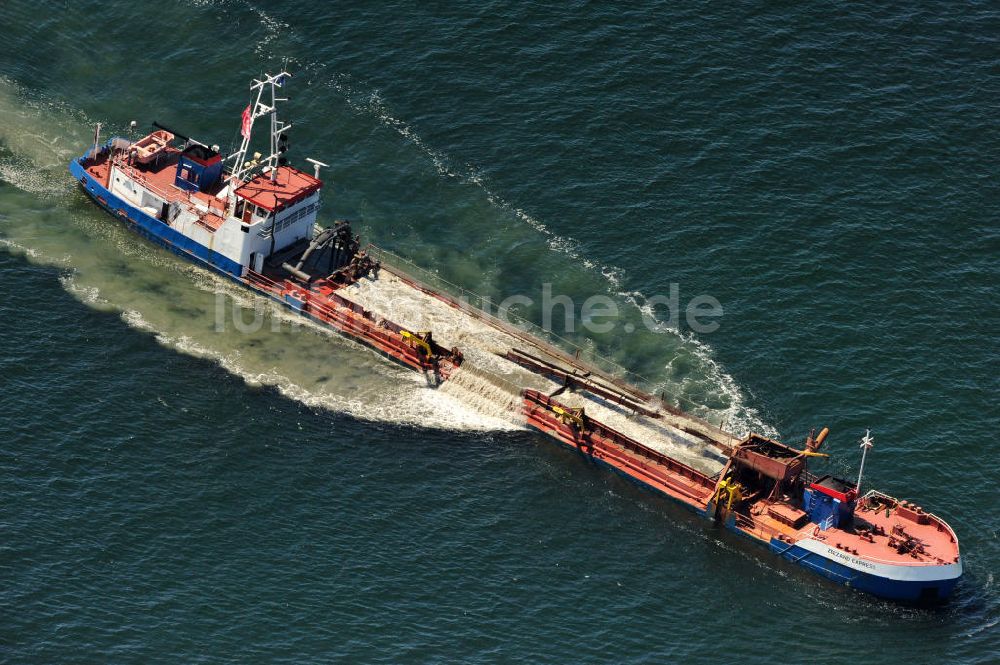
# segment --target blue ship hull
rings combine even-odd
[[[738,528],[731,516],[723,522],[726,528],[769,549],[772,553],[835,582],[882,598],[900,601],[926,601],[947,598],[960,578],[915,581],[891,579],[851,568],[819,553],[775,539],[768,543]],[[113,194],[86,172],[79,158],[70,163],[69,170],[92,199],[109,213],[128,223],[138,234],[178,255],[252,289],[243,278],[245,270],[242,265],[194,241],[173,229],[167,224]],[[710,501],[706,506],[678,499],[611,464],[557,438],[560,444],[577,452],[590,461],[612,470],[635,483],[672,499],[703,518],[711,519],[715,513],[715,501]],[[283,299],[265,291],[260,293],[321,324],[326,323],[303,311],[299,301]],[[400,362],[397,358],[368,343],[364,339],[333,328],[346,336],[366,344],[388,358]]]
[[[280,304],[290,310],[318,324],[325,326],[347,338],[360,343],[401,366],[412,369],[408,364],[363,338],[340,329],[302,309],[302,303],[291,296],[282,297],[263,289],[259,289],[243,278],[243,267],[238,263],[199,244],[115,195],[89,175],[81,164],[82,157],[69,163],[69,171],[77,180],[87,195],[104,210],[124,222],[139,235],[202,267],[206,268]]]
[[[69,166],[69,170],[81,185],[85,192],[99,205],[110,213],[128,222],[137,233],[183,257],[209,268],[227,277],[238,280],[243,275],[243,266],[217,252],[203,246],[178,232],[162,221],[155,218],[113,194],[105,187],[86,172],[79,159],[74,159]]]
[[[895,580],[853,569],[836,561],[798,546],[774,539],[769,543],[759,539],[738,528],[734,516],[730,515],[723,523],[726,529],[763,547],[782,558],[838,584],[888,600],[907,602],[931,602],[945,599],[950,595],[960,578],[937,580],[913,581]],[[607,462],[573,445],[554,437],[559,445],[577,453],[587,461],[609,470],[639,486],[686,508],[702,518],[712,519],[715,504],[711,502],[704,508],[689,502],[680,500]]]
[[[918,581],[895,580],[853,569],[843,564],[795,545],[790,545],[777,539],[772,539],[769,550],[790,561],[837,583],[886,599],[913,602],[940,600],[949,596],[960,578]]]

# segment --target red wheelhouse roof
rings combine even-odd
[[[289,166],[278,166],[275,181],[271,181],[269,175],[258,174],[251,180],[235,190],[236,195],[257,206],[271,211],[291,205],[311,195],[322,187],[322,182],[316,178]]]

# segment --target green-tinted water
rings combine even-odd
[[[19,662],[331,660],[406,662],[469,660],[773,662],[795,641],[796,660],[978,663],[998,658],[997,532],[990,432],[996,431],[998,198],[995,177],[998,12],[984,3],[945,13],[860,6],[747,8],[649,3],[628,10],[585,3],[428,9],[401,3],[328,7],[320,3],[31,4],[17,0],[0,8],[0,182],[2,423],[3,657]],[[537,300],[520,312],[538,321],[543,284],[579,303],[595,293],[610,297],[623,312],[613,332],[569,336],[639,373],[695,411],[738,430],[765,429],[797,441],[813,426],[831,425],[835,471],[855,474],[857,437],[870,425],[878,443],[865,476],[888,492],[915,499],[949,520],[960,535],[968,572],[952,604],[939,611],[909,610],[859,597],[778,562],[530,434],[480,414],[348,341],[300,325],[127,233],[77,192],[64,164],[85,149],[97,120],[118,133],[155,119],[225,146],[235,138],[248,78],[287,59],[295,78],[290,89],[295,158],[327,161],[325,219],[354,218],[363,234],[450,281],[498,301],[517,293]],[[715,297],[726,311],[715,333],[650,332],[642,324],[643,305],[674,283],[683,304],[701,293]],[[216,329],[233,301],[266,311],[260,330]]]

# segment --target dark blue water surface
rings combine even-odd
[[[0,475],[0,659],[11,662],[771,662],[986,663],[1000,662],[996,453],[1000,213],[995,154],[1000,143],[1000,13],[995,4],[877,6],[866,3],[483,3],[463,5],[288,2],[75,3],[10,0],[0,5]],[[834,587],[737,539],[533,434],[448,405],[366,350],[310,331],[266,329],[248,337],[213,332],[219,283],[124,232],[77,192],[64,164],[91,141],[95,121],[113,134],[157,120],[224,147],[236,138],[248,80],[287,59],[294,158],[326,161],[324,221],[350,216],[366,236],[457,285],[499,299],[519,292],[539,301],[543,284],[576,300],[606,294],[640,330],[566,334],[640,374],[686,407],[740,432],[756,428],[798,443],[811,427],[831,426],[829,470],[854,476],[864,427],[876,434],[865,483],[913,500],[947,519],[959,534],[967,573],[950,604],[934,610],[899,607]],[[651,332],[641,325],[643,306],[675,285],[682,305],[703,293],[725,309],[716,332]],[[540,321],[538,302],[521,312]]]

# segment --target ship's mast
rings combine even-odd
[[[856,492],[860,495],[860,491],[865,460],[867,451],[873,447],[873,439],[870,435],[870,430],[866,428],[866,433],[860,443],[860,446],[862,450],[862,456],[856,488]]]
[[[291,75],[286,70],[274,75],[267,75],[261,80],[254,79],[250,87],[251,93],[256,92],[254,100],[250,106],[247,120],[241,129],[242,139],[240,149],[225,159],[232,162],[230,169],[230,185],[235,188],[251,178],[255,172],[262,172],[269,166],[269,177],[274,180],[281,155],[287,148],[287,130],[293,126],[277,118],[277,103],[288,101],[287,98],[278,97],[278,91]],[[252,131],[255,120],[265,116],[270,116],[270,152],[265,158],[256,152],[252,160],[245,160],[252,136]]]

